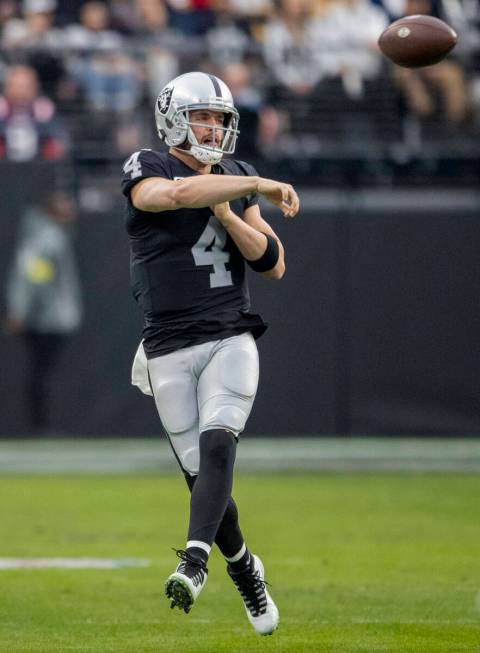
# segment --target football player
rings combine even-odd
[[[285,271],[283,247],[275,233],[259,212],[258,194],[280,208],[286,218],[294,217],[299,209],[299,198],[291,185],[259,177],[250,164],[222,157],[235,151],[239,117],[227,85],[215,76],[195,71],[175,78],[161,91],[156,104],[156,123],[160,139],[168,145],[168,151],[142,150],[133,154],[124,164],[122,188],[127,198],[126,228],[130,239],[132,290],[144,313],[143,339],[133,365],[133,382],[154,397],[160,418],[191,492],[189,525],[186,547],[176,552],[181,561],[166,582],[165,591],[173,606],[188,612],[206,583],[208,558],[214,541],[227,561],[227,571],[242,596],[249,621],[259,634],[270,634],[277,628],[279,613],[266,587],[261,559],[248,551],[239,524],[237,507],[231,495],[236,446],[252,408],[258,384],[258,356],[255,341],[267,328],[261,317],[251,311],[244,263],[269,279],[280,279]]]

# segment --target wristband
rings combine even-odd
[[[247,259],[246,262],[255,272],[266,272],[275,267],[279,259],[279,248],[278,241],[270,235],[264,233],[267,239],[267,246],[265,251],[260,258],[252,261]]]

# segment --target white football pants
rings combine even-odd
[[[214,429],[227,429],[237,436],[244,428],[252,408],[258,385],[259,365],[256,343],[251,333],[247,332],[237,336],[196,345],[148,360],[148,370],[151,386],[160,418],[182,469],[192,475],[199,474],[199,439],[202,432]]]

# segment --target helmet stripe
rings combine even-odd
[[[214,87],[215,95],[215,96],[223,99],[223,94],[222,96],[221,88],[216,77],[212,75],[208,75]]]

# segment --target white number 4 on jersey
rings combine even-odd
[[[141,152],[146,151],[151,151],[151,149],[145,148],[132,154],[123,166],[123,170],[125,174],[131,174],[131,179],[135,179],[142,176],[142,168],[141,163],[139,159]]]
[[[225,265],[230,259],[230,253],[224,250],[227,238],[227,234],[218,221],[215,216],[211,216],[206,226],[199,239],[191,250],[196,266],[212,265],[214,269],[214,273],[210,273],[210,287],[215,288],[233,285],[231,272],[226,269]]]
[[[124,174],[131,174],[131,179],[134,179],[142,175],[141,164],[138,160],[141,151],[138,151],[131,155],[131,156],[126,162],[123,167]]]

